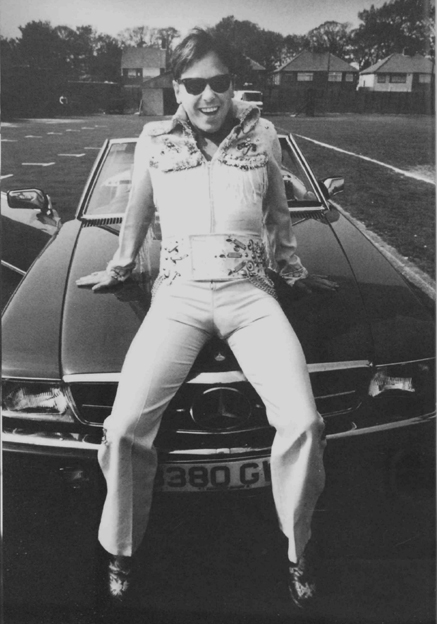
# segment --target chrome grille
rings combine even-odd
[[[248,382],[237,382],[229,384],[204,384],[188,383],[183,385],[170,403],[164,415],[161,427],[161,435],[171,434],[212,435],[233,435],[238,432],[262,430],[268,428],[267,420],[264,406],[258,394]],[[311,381],[318,410],[325,419],[328,433],[350,428],[354,411],[361,405],[362,397],[366,395],[369,382],[370,370],[365,368],[338,369],[311,373]],[[79,419],[84,423],[96,426],[100,426],[111,411],[116,392],[117,383],[71,383],[70,390]],[[204,397],[211,396],[211,392],[221,388],[227,389],[228,398],[234,391],[236,396],[243,397],[249,413],[246,419],[240,419],[238,427],[230,426],[226,419],[215,419],[213,429],[210,422],[203,426],[202,420],[193,415],[193,407],[202,403]]]
[[[117,383],[76,383],[70,385],[70,393],[75,405],[75,410],[79,419],[86,424],[101,425],[106,417],[110,415],[117,388]]]

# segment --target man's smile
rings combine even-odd
[[[202,113],[208,115],[212,115],[218,112],[218,111],[220,107],[218,106],[206,106],[204,107],[199,107],[198,111],[199,110]]]

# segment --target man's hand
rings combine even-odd
[[[314,275],[309,275],[305,278],[302,278],[296,281],[293,287],[308,293],[313,293],[313,292],[322,290],[327,291],[337,291],[339,287],[337,283],[329,279],[328,276],[317,275],[313,274]]]
[[[105,271],[97,271],[78,279],[76,282],[77,286],[80,287],[92,288],[93,292],[106,291],[112,289],[120,284],[120,281],[115,278],[111,276]]]

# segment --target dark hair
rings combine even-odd
[[[233,64],[234,66],[232,50],[213,35],[200,28],[194,28],[177,46],[173,52],[171,66],[174,80],[179,80],[184,71],[194,63],[202,59],[211,52],[215,52],[221,62],[226,66],[232,75]]]

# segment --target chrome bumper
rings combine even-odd
[[[87,459],[95,459],[100,444],[86,441],[83,436],[78,436],[72,439],[70,436],[62,436],[62,434],[40,432],[33,434],[13,433],[3,432],[2,437],[2,447],[4,453],[23,453],[33,455],[40,455],[56,457]]]
[[[32,434],[27,434],[19,432],[4,432],[2,436],[3,448],[4,453],[21,453],[47,456],[95,460],[99,444],[87,440],[88,435],[74,434],[64,434],[49,432],[40,432]],[[259,448],[244,447],[240,448],[192,449],[184,451],[169,451],[166,455],[165,463],[178,463],[189,457],[198,456],[200,461],[212,457],[224,459],[228,456],[231,461],[237,455],[251,454],[258,453],[265,456],[269,455],[269,447]],[[358,429],[357,428],[327,436],[327,440],[332,440],[381,433],[386,431],[419,425],[435,419],[436,415],[434,412],[424,416]]]

